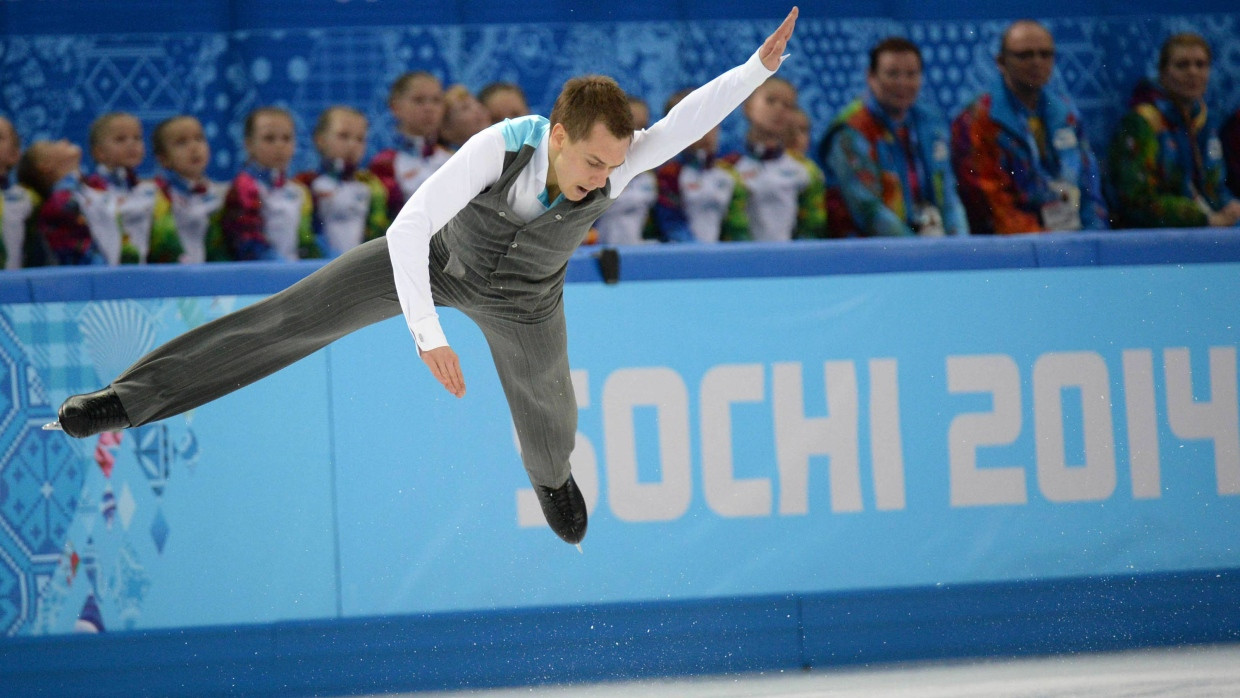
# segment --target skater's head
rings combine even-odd
[[[33,190],[45,199],[51,195],[54,185],[66,176],[80,171],[82,153],[81,148],[67,140],[62,139],[57,141],[42,140],[33,142],[22,154],[17,165],[17,178],[20,183]]]
[[[777,76],[771,76],[753,92],[743,105],[743,111],[750,125],[748,139],[753,142],[775,145],[781,144],[785,137],[793,110],[797,107],[797,90],[790,82]]]
[[[152,133],[152,146],[155,157],[163,168],[180,176],[191,182],[196,182],[203,177],[210,158],[210,150],[202,125],[196,117],[188,115],[177,115],[158,123]]]
[[[137,169],[146,155],[142,124],[134,115],[123,112],[111,112],[98,117],[91,125],[89,131],[89,144],[92,158],[97,164],[110,168]]]
[[[365,155],[368,130],[368,122],[364,114],[353,107],[338,105],[325,109],[320,115],[313,134],[314,143],[319,153],[324,160],[338,163],[347,167],[357,167]]]
[[[871,48],[869,68],[867,74],[867,85],[873,98],[889,115],[898,120],[902,120],[918,98],[922,83],[922,59],[920,51],[916,44],[902,37],[887,37]]]
[[[388,106],[395,120],[398,131],[407,136],[436,139],[443,120],[445,108],[443,87],[439,79],[429,72],[423,71],[414,71],[403,74],[394,81],[389,92]]]
[[[478,94],[478,98],[489,114],[491,123],[496,123],[503,120],[528,115],[530,111],[525,94],[521,87],[515,83],[509,82],[493,82],[483,87]]]
[[[245,121],[244,128],[244,141],[248,159],[262,168],[282,171],[286,170],[295,152],[294,122],[291,113],[286,109],[268,106],[258,108],[250,112]]]
[[[1037,21],[1026,19],[1012,22],[1002,35],[996,62],[1007,87],[1021,99],[1036,98],[1049,81],[1054,68],[1056,51],[1053,37],[1047,28]]]
[[[721,129],[720,125],[716,125],[700,139],[686,149],[691,152],[704,152],[713,157],[718,152]],[[664,110],[665,115],[669,112],[686,97],[693,92],[694,88],[684,88],[671,95],[665,103]]]
[[[1186,104],[1194,103],[1203,99],[1209,82],[1212,59],[1212,52],[1208,43],[1201,35],[1193,33],[1181,33],[1169,37],[1161,47],[1158,66],[1159,83],[1168,96],[1174,101]]]
[[[0,115],[0,178],[6,177],[16,165],[21,155],[21,144],[19,136],[11,121]]]
[[[556,184],[566,198],[572,201],[581,200],[593,190],[603,187],[612,171],[624,162],[633,132],[632,116],[627,96],[614,80],[604,76],[592,75],[574,78],[566,82],[552,110],[550,118],[549,152],[551,168],[548,174],[548,184]]]
[[[491,124],[490,114],[478,99],[474,97],[464,85],[457,84],[449,88],[445,94],[446,107],[440,137],[441,142],[453,149],[458,148],[470,138]]]

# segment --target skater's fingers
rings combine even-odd
[[[463,397],[465,390],[465,386],[457,355],[450,347],[446,346],[422,352],[422,357],[433,375],[449,392],[458,397]]]
[[[793,32],[799,12],[798,8],[794,6],[783,22],[766,40],[760,50],[759,57],[767,69],[774,70],[779,67],[780,59]]]
[[[451,365],[447,367],[445,387],[455,396],[459,398],[465,394],[465,384],[462,372],[459,365],[454,356],[454,360]]]

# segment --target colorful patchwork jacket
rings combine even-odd
[[[1240,197],[1240,108],[1227,118],[1220,128],[1220,137],[1227,174],[1227,184],[1233,197]]]
[[[72,265],[104,264],[108,263],[92,236],[91,228],[87,221],[86,202],[80,175],[76,173],[66,176],[54,185],[53,189],[36,214],[35,226],[39,235],[45,242],[51,254],[51,264]]]
[[[86,212],[92,235],[109,264],[177,263],[183,250],[176,232],[176,225],[169,201],[153,180],[140,180],[134,171],[127,168],[108,168],[100,166],[95,173],[85,176],[82,181],[90,190],[88,208],[99,211],[99,216],[94,216],[90,210]],[[114,239],[119,239],[119,257],[114,257]]]
[[[1117,223],[1125,227],[1194,227],[1207,225],[1207,213],[1198,205],[1197,194],[1215,212],[1233,199],[1225,184],[1225,167],[1222,147],[1216,122],[1211,119],[1205,103],[1194,105],[1187,119],[1153,82],[1145,79],[1135,89],[1130,103],[1131,109],[1121,120],[1111,145],[1108,163],[1115,193]]]
[[[320,247],[331,258],[357,245],[384,235],[389,224],[387,190],[377,176],[367,170],[346,166],[341,162],[324,161],[318,170],[303,172],[296,179],[306,186],[312,195],[313,207],[313,230]]]
[[[382,150],[373,157],[367,168],[382,182],[387,191],[389,221],[394,219],[413,192],[451,156],[451,152],[432,140],[424,138],[412,138],[398,133],[396,147]]]
[[[224,201],[218,238],[209,239],[207,246],[209,259],[217,259],[221,251],[228,260],[296,260],[300,258],[315,258],[323,256],[312,230],[312,199],[306,186],[278,171],[268,170],[248,162],[233,181]]]
[[[658,195],[653,214],[659,239],[666,242],[705,242],[750,240],[747,207],[747,190],[741,183],[734,166],[724,158],[718,158],[709,153],[685,151],[656,170]]]
[[[41,203],[40,197],[32,190],[20,184],[10,184],[8,176],[0,175],[0,268],[13,269],[48,264],[46,250],[36,228],[36,215]]]
[[[868,93],[844,108],[831,123],[820,149],[820,160],[826,164],[830,227],[833,235],[890,236],[913,236],[916,210],[910,179],[910,169],[916,173],[923,199],[939,210],[947,236],[969,234],[968,222],[958,194],[950,160],[950,134],[946,120],[939,114],[919,104],[914,105],[906,118],[913,161],[895,135],[897,127]],[[829,203],[834,200],[843,201],[843,210]]]
[[[747,194],[748,202],[749,234],[756,241],[785,241],[791,239],[813,239],[826,237],[825,179],[820,167],[804,156],[787,152],[780,148],[772,150],[750,143],[745,153],[725,155],[724,160],[734,167]]]
[[[223,203],[229,184],[205,179],[195,183],[173,172],[165,171],[155,177],[155,182],[171,205],[177,235],[183,249],[181,261],[188,264],[205,262],[209,258],[218,259],[227,258],[221,249],[210,255],[207,248],[209,240],[219,244],[222,239],[220,229]]]
[[[1005,86],[1001,77],[996,77],[989,90],[964,109],[952,123],[952,160],[960,195],[968,216],[971,231],[975,234],[1045,232],[1041,217],[1041,208],[1062,198],[1052,187],[1052,180],[1063,180],[1079,188],[1081,229],[1106,229],[1110,223],[1107,208],[1102,195],[1098,162],[1091,152],[1076,106],[1066,93],[1048,88],[1043,91],[1036,113],[1044,125],[1047,139],[1046,158],[1040,157],[1037,143],[1029,125],[1029,118],[1034,115]]]

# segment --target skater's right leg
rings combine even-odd
[[[144,356],[102,391],[68,399],[60,409],[60,425],[67,433],[78,438],[105,431],[140,425],[185,412],[274,373],[351,332],[400,313],[386,238],[378,238],[351,250],[286,290],[180,335]]]

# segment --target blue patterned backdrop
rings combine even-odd
[[[156,344],[233,307],[228,299],[166,300],[12,304],[0,311],[0,490],[0,635],[62,633],[135,627],[151,584],[151,575],[174,528],[164,514],[162,499],[169,482],[188,476],[197,460],[198,446],[191,425],[192,416],[79,442],[40,427],[55,418],[55,408],[66,396],[95,388]]]
[[[535,112],[547,113],[564,79],[583,72],[611,73],[628,90],[647,97],[657,115],[665,98],[680,88],[701,83],[745,59],[778,21],[776,9],[764,8],[752,19],[735,3],[723,3],[718,15],[681,3],[672,11],[637,5],[617,21],[487,22],[464,1],[439,10],[386,0],[314,0],[298,3],[195,3],[190,10],[156,0],[107,2],[108,15],[92,18],[100,4],[66,0],[8,0],[2,4],[8,29],[0,46],[0,111],[12,117],[25,140],[66,137],[81,143],[94,116],[113,109],[136,113],[149,127],[171,115],[188,111],[202,118],[213,148],[212,175],[230,178],[242,159],[241,122],[250,108],[266,104],[286,105],[296,116],[299,135],[297,170],[316,165],[308,133],[322,108],[339,102],[355,105],[371,117],[371,151],[389,143],[393,124],[386,107],[387,85],[402,72],[419,68],[475,90],[496,79],[523,84]],[[1021,12],[1063,13],[1047,3],[1006,7],[1012,14],[996,16],[994,10],[968,13],[969,3],[934,14],[898,3],[887,8],[902,17],[860,16],[834,17],[831,7],[806,6],[782,74],[800,88],[802,102],[814,121],[816,139],[833,113],[863,90],[867,49],[883,36],[900,33],[916,41],[925,51],[926,92],[945,113],[955,113],[994,73],[993,57],[1002,28]],[[1215,109],[1240,108],[1240,11],[1221,11],[1213,1],[1195,5],[1212,12],[1164,15],[1152,2],[1126,6],[1129,14],[1089,15],[1045,18],[1060,47],[1059,76],[1079,101],[1095,144],[1104,143],[1121,113],[1133,82],[1153,71],[1158,45],[1171,33],[1189,30],[1202,32],[1215,48],[1215,65],[1209,97]],[[51,34],[47,9],[81,10],[70,34]],[[738,113],[725,122],[725,147],[740,143],[745,125]],[[563,9],[558,17],[609,19],[617,15],[586,10],[577,15]],[[383,24],[379,11],[395,7],[404,14],[399,23]],[[510,5],[487,11],[501,20],[521,19]],[[875,9],[862,4],[851,12]]]

